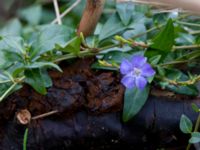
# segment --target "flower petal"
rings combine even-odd
[[[149,66],[151,65],[147,63],[145,64],[144,65],[141,69],[141,75],[145,77],[150,77],[154,75],[155,73],[155,72],[151,66]]]
[[[133,56],[133,58],[131,60],[132,65],[135,67],[141,68],[139,67],[141,67],[146,63],[147,59],[147,58],[140,55],[137,55]]]
[[[120,66],[120,70],[121,74],[128,74],[133,68],[132,64],[126,59],[124,59],[121,64]]]
[[[145,87],[147,83],[147,81],[144,77],[140,76],[139,78],[138,76],[135,80],[137,88],[140,88],[138,89],[143,90]]]
[[[135,81],[134,77],[128,76],[124,76],[121,81],[122,84],[127,88],[133,88],[135,85]]]

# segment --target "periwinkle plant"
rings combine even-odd
[[[147,84],[147,78],[151,77],[155,75],[155,72],[149,63],[147,63],[147,58],[143,56],[139,55],[135,55],[137,56],[133,56],[131,60],[125,59],[123,60],[120,66],[120,71],[123,76],[121,82],[125,87],[130,89],[131,88],[137,87],[138,89],[143,90]]]

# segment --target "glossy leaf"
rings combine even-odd
[[[22,31],[22,25],[18,19],[12,19],[14,20],[10,20],[0,31],[0,35],[7,35],[20,36]]]
[[[180,86],[170,85],[171,84],[167,85],[166,86],[167,89],[172,91],[178,94],[181,94],[191,96],[198,96],[199,92],[197,88],[195,87],[197,86],[192,85],[184,86]]]
[[[33,87],[34,89],[35,90],[39,93],[44,95],[48,92],[46,90],[44,81],[41,75],[41,73],[39,69],[34,69],[30,70],[26,70],[25,72],[26,80],[25,78],[25,83],[26,83]]]
[[[2,37],[0,41],[0,53],[3,49],[5,52],[5,50],[7,51],[14,52],[20,55],[21,55],[25,52],[24,43],[23,39],[21,37],[8,35],[9,36],[0,36]]]
[[[33,69],[45,67],[49,67],[54,68],[61,72],[62,72],[61,68],[57,65],[53,63],[49,62],[35,62],[29,65],[25,66],[25,68],[29,69]]]
[[[198,132],[193,132],[191,138],[189,139],[189,143],[193,144],[198,143],[200,142],[200,133]]]
[[[41,19],[42,15],[42,9],[41,5],[32,5],[32,6],[25,8],[19,11],[19,16],[23,19],[27,21],[30,25],[38,25]]]
[[[71,53],[77,55],[79,55],[80,51],[81,42],[81,38],[77,36],[77,37],[74,38],[68,42],[67,43],[65,46],[66,47],[61,48],[63,47],[59,48],[59,49],[64,52]]]
[[[124,101],[123,116],[123,121],[126,122],[136,115],[141,109],[144,105],[148,97],[149,93],[149,89],[150,89],[148,85],[144,90],[140,90],[136,88],[130,89],[126,89],[124,97]]]
[[[194,111],[198,113],[199,111],[200,113],[200,110],[198,106],[196,106],[198,105],[194,103],[193,102],[191,106]]]
[[[69,41],[71,36],[73,35],[73,31],[65,26],[59,25],[46,25],[41,28],[37,34],[36,39],[33,43],[33,49],[34,49],[31,55],[31,57],[33,57],[38,56],[54,49],[56,44],[61,45],[59,46],[63,46],[65,45],[67,41]]]
[[[118,2],[116,6],[118,14],[119,15],[122,22],[126,27],[130,22],[131,21],[134,8],[134,6],[132,2],[120,2],[119,4]]]
[[[160,52],[165,54],[171,51],[174,44],[175,37],[173,21],[170,19],[169,19],[166,26],[165,27],[153,40],[153,44],[149,46],[152,48],[160,51]]]
[[[100,33],[99,38],[100,42],[101,41],[112,36],[117,34],[125,30],[126,28],[122,22],[121,22],[120,18],[117,13],[116,13],[112,15],[103,26]]]
[[[192,126],[193,126],[191,121],[187,116],[183,115],[182,115],[180,120],[180,124],[179,125],[180,129],[182,132],[187,134],[192,132]]]
[[[48,73],[46,69],[41,69],[41,76],[44,82],[45,87],[49,88],[50,87],[53,85],[52,80]]]
[[[153,65],[157,65],[161,58],[161,55],[157,55],[155,56],[154,56],[150,58],[149,59],[150,64]]]

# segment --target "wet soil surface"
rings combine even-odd
[[[92,150],[105,149],[156,149],[160,148],[171,149],[183,149],[187,142],[187,137],[180,133],[178,126],[181,114],[186,114],[195,122],[197,115],[191,109],[190,104],[193,102],[200,104],[199,100],[171,100],[164,98],[151,96],[140,113],[134,119],[127,123],[121,122],[121,112],[123,105],[123,100],[124,88],[120,83],[120,78],[118,74],[114,72],[96,71],[89,69],[93,59],[82,59],[70,64],[61,64],[64,73],[53,71],[49,72],[53,80],[53,86],[48,89],[48,94],[43,96],[35,92],[28,86],[24,86],[24,88],[10,96],[0,104],[0,150],[22,150],[23,136],[26,126],[19,124],[16,119],[16,112],[23,109],[28,109],[33,117],[54,110],[58,110],[58,113],[41,119],[32,120],[28,126],[29,130],[27,150],[53,150],[57,149],[61,150],[68,149],[88,149]]]

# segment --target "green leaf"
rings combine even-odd
[[[183,115],[182,115],[180,120],[180,124],[179,125],[180,129],[182,132],[187,134],[192,132],[192,126],[193,126],[191,121],[187,116]]]
[[[144,23],[137,22],[133,21],[135,22],[128,26],[133,29],[129,30],[128,30],[123,33],[124,38],[127,39],[131,39],[131,38],[140,34],[143,34],[144,35],[138,37],[135,39],[139,39],[139,41],[146,41],[147,39],[147,34],[144,34],[143,33],[147,32],[146,31],[146,25],[145,27]]]
[[[12,72],[12,76],[15,77],[20,77],[18,76],[23,75],[23,73],[25,70],[24,64],[22,67],[18,67]]]
[[[3,27],[0,31],[0,35],[9,35],[20,36],[21,35],[22,27],[22,26],[19,20],[18,19],[14,19],[10,21],[4,26],[6,27]]]
[[[118,14],[119,15],[122,22],[126,27],[130,22],[132,17],[132,16],[134,8],[134,6],[132,2],[120,2],[119,4],[118,2],[116,6]]]
[[[198,106],[194,103],[193,102],[191,106],[192,108],[195,112],[200,112],[200,110]]]
[[[29,65],[25,66],[25,68],[29,69],[33,69],[45,67],[51,67],[56,69],[61,72],[62,72],[61,68],[57,65],[51,62],[35,62]]]
[[[32,5],[32,6],[25,8],[19,11],[19,16],[23,19],[27,21],[30,25],[38,25],[40,22],[42,15],[42,9],[41,5]]]
[[[80,51],[81,42],[81,38],[77,36],[77,37],[74,38],[68,42],[67,43],[65,46],[66,47],[61,48],[63,47],[60,48],[61,51],[74,54],[77,55],[79,55]]]
[[[69,28],[65,27],[67,26],[59,25],[46,25],[39,29],[39,32],[37,33],[36,40],[32,45],[33,45],[33,49],[34,49],[31,55],[32,58],[53,50],[54,49],[56,44],[61,45],[59,46],[63,46],[65,45],[67,41],[69,41],[74,32]]]
[[[6,80],[10,80],[9,76],[6,75],[0,72],[0,83],[1,83]]]
[[[194,85],[181,86],[177,86],[169,84],[167,86],[166,84],[166,89],[170,90],[178,94],[181,94],[191,96],[198,96],[199,92],[196,86]]]
[[[148,97],[149,93],[149,89],[150,89],[148,85],[144,90],[140,90],[136,88],[130,89],[126,89],[124,97],[124,101],[123,116],[123,121],[126,122],[136,115],[141,109],[145,103]]]
[[[23,61],[23,58],[22,58],[25,52],[25,49],[23,45],[24,45],[23,40],[21,37],[13,36],[2,36],[2,39],[0,41],[0,60],[1,58],[0,64],[0,68],[5,68],[9,66],[14,63],[18,63]]]
[[[4,58],[7,63],[10,62],[23,62],[24,61],[21,55],[18,53],[11,51],[6,50],[2,50],[2,54],[4,55]]]
[[[186,33],[179,33],[178,38],[176,38],[176,44],[179,45],[190,45],[194,44],[195,38],[193,35]]]
[[[120,32],[124,31],[126,28],[120,20],[119,15],[118,17],[117,13],[116,13],[112,15],[103,26],[100,33],[99,38],[100,42],[101,41],[110,37],[119,33]]]
[[[194,50],[196,51],[187,52],[186,54],[182,55],[175,60],[180,61],[187,60],[190,61],[188,60],[193,60],[199,57],[200,57],[200,50]]]
[[[161,55],[157,55],[155,56],[154,56],[150,58],[149,59],[149,63],[152,65],[157,65],[161,58]]]
[[[17,54],[21,55],[25,52],[24,43],[23,39],[20,37],[16,36],[12,36],[8,35],[10,36],[2,36],[2,39],[0,41],[0,53],[3,49],[4,50],[17,53]]]
[[[53,84],[51,79],[46,69],[41,69],[41,76],[44,82],[45,86],[46,88],[47,86],[47,88],[52,86],[52,84]]]
[[[165,54],[171,51],[174,44],[175,36],[173,22],[171,19],[169,19],[166,26],[165,27],[153,40],[153,44],[149,46],[152,47],[150,48],[156,49],[160,51],[160,53]]]
[[[103,60],[105,60],[109,62],[113,62],[113,61],[119,64],[121,63],[123,59],[129,59],[133,56],[129,54],[124,52],[116,51],[110,51],[112,52],[108,52],[108,53],[104,55]]]
[[[18,90],[22,88],[22,85],[14,83],[10,83],[12,82],[8,83],[0,84],[0,102],[3,100],[9,95]]]
[[[42,77],[41,72],[39,69],[33,69],[31,70],[26,70],[25,72],[26,80],[25,78],[25,83],[29,84],[31,86],[38,92],[43,95],[45,95],[47,92],[45,87],[45,83]]]
[[[189,143],[194,144],[195,143],[199,143],[200,141],[200,133],[198,132],[194,132],[193,131],[192,136],[189,140]]]

